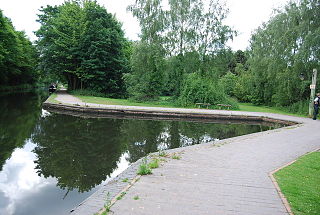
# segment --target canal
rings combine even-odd
[[[51,113],[42,109],[42,104],[47,96],[45,92],[36,93],[20,93],[0,95],[0,215],[62,215],[66,214],[89,196],[103,184],[107,182],[128,167],[132,163],[151,152],[209,142],[213,142],[218,139],[222,139],[272,129],[280,125],[233,123],[227,121],[223,123],[213,122],[168,121],[104,118],[87,118]]]

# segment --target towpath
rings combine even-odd
[[[219,141],[215,144],[210,143],[177,149],[170,152],[181,152],[181,160],[167,158],[161,167],[154,170],[152,175],[143,176],[127,191],[125,195],[112,206],[110,214],[119,215],[219,215],[283,215],[288,214],[276,189],[269,176],[270,172],[296,159],[306,153],[320,148],[320,120],[314,121],[310,119],[274,114],[231,111],[220,111],[191,109],[172,109],[159,108],[164,111],[201,112],[216,114],[229,114],[238,115],[261,116],[298,122],[302,124],[269,131],[242,136]],[[89,211],[95,206],[102,207],[98,204],[93,203],[98,199],[91,198],[71,214],[91,215]],[[75,104],[81,101],[62,95],[55,99],[64,103]],[[134,108],[151,109],[145,107],[118,107],[122,108]],[[85,104],[90,106],[95,104]]]

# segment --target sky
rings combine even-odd
[[[229,15],[225,23],[237,30],[239,35],[227,44],[234,50],[245,50],[249,45],[250,34],[264,22],[268,21],[273,12],[273,8],[282,8],[289,0],[225,0],[227,7],[229,10]],[[40,26],[36,21],[38,12],[41,6],[62,4],[65,0],[0,0],[0,8],[4,13],[4,15],[10,18],[17,31],[25,31],[28,37],[33,41],[38,38],[32,33],[37,30]],[[132,40],[137,40],[140,29],[138,22],[131,14],[132,13],[126,11],[126,7],[134,2],[134,0],[96,0],[99,4],[104,5],[108,12],[115,14],[118,20],[123,23],[123,30],[125,31],[126,37]]]

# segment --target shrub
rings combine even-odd
[[[232,109],[238,109],[238,104],[233,100],[227,97],[224,91],[223,86],[219,85],[218,81],[213,78],[201,76],[200,74],[196,73],[190,73],[187,77],[184,83],[179,100],[180,104],[184,106],[188,106],[193,105],[196,103],[210,103],[211,105],[215,105],[220,103],[232,105]]]

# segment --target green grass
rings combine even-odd
[[[159,107],[179,107],[172,99],[172,97],[167,96],[163,96],[159,97],[159,100],[155,101],[141,102],[137,102],[131,101],[127,99],[118,99],[99,97],[90,96],[74,95],[75,96],[80,99],[84,102],[88,103],[92,103],[110,105],[114,105],[133,106],[140,106]]]
[[[292,210],[295,215],[319,215],[320,213],[320,152],[314,152],[299,158],[296,162],[289,166],[275,173],[274,175],[283,193],[287,199],[290,205]]]
[[[180,160],[181,158],[182,157],[178,155],[174,155],[173,154],[172,159]]]
[[[137,172],[138,175],[147,175],[152,174],[152,170],[151,169],[147,163],[147,161],[145,158],[142,163],[141,163]]]
[[[148,164],[149,168],[154,169],[159,167],[159,161],[160,163],[159,159],[155,159],[157,158],[154,159]]]
[[[173,100],[173,97],[167,96],[162,96],[158,98],[160,99],[156,101],[140,102],[136,102],[126,99],[116,99],[100,97],[90,96],[86,96],[74,94],[73,95],[80,99],[84,102],[88,103],[92,103],[110,105],[136,106],[155,107],[161,107],[174,108],[181,107],[177,102]],[[298,114],[292,113],[287,110],[284,108],[279,107],[257,106],[250,103],[239,103],[239,110],[237,111],[259,112],[272,113],[288,115],[302,117],[307,117],[307,115]],[[196,108],[196,106],[190,106],[188,107],[182,107],[184,108]]]
[[[49,102],[52,103],[56,103],[54,104],[60,103],[55,99],[57,98],[57,94],[55,93],[54,93],[50,95],[48,99]]]
[[[123,192],[115,199],[120,200],[126,195],[126,192]]]
[[[137,195],[132,198],[135,200],[139,200],[139,195],[138,197]]]
[[[123,182],[129,182],[129,180],[130,179],[126,178],[121,181]]]
[[[277,107],[259,106],[254,105],[250,103],[239,103],[239,111],[257,112],[273,113],[277,114],[281,114],[294,116],[303,117],[307,117],[307,115],[297,114],[291,113],[287,111],[283,108]]]

